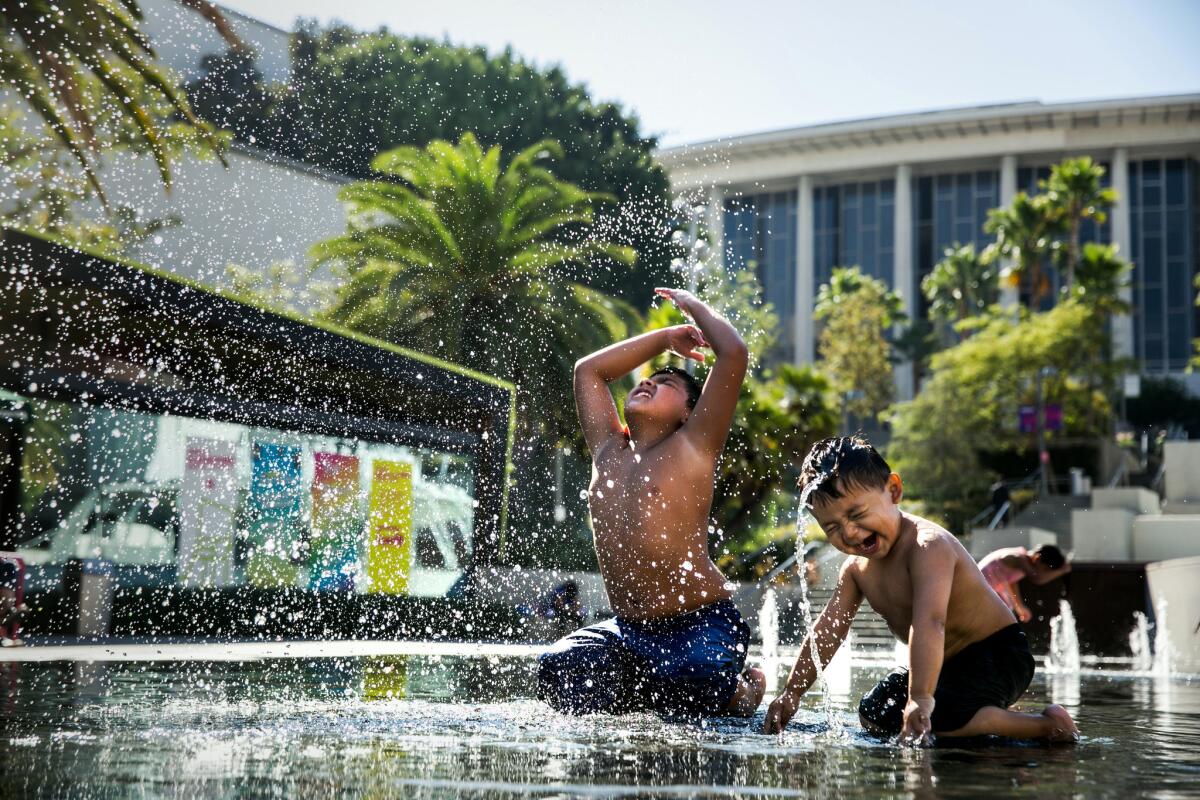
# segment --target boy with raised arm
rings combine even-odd
[[[934,732],[939,737],[994,735],[1024,739],[1074,740],[1079,732],[1065,708],[1051,704],[1039,715],[1007,710],[1029,686],[1035,666],[1025,637],[1012,613],[991,589],[971,557],[955,537],[937,525],[901,510],[902,480],[867,441],[857,436],[824,439],[813,446],[801,469],[800,488],[830,544],[847,555],[835,592],[807,638],[783,693],[769,705],[763,732],[780,733],[796,712],[800,698],[816,678],[813,654],[814,640],[821,664],[826,665],[844,639],[863,597],[884,619],[895,636],[909,645],[909,664],[890,673],[860,701],[859,711],[863,726],[872,733],[911,743],[926,743]]]
[[[669,715],[752,714],[761,701],[766,680],[758,669],[743,670],[750,632],[732,601],[725,577],[708,556],[708,532],[716,465],[730,427],[748,360],[746,345],[731,324],[687,291],[658,288],[657,293],[673,301],[695,323],[657,330],[622,341],[577,361],[574,382],[578,416],[593,462],[589,503],[598,562],[615,618],[566,635],[539,658],[538,696],[560,711],[571,713],[619,713],[646,709]],[[640,382],[626,399],[624,427],[608,385],[665,351],[701,361],[701,347],[710,347],[717,357],[702,388],[687,372],[668,366]]]

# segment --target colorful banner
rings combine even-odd
[[[247,502],[248,536],[249,547],[246,562],[246,577],[249,584],[265,587],[294,586],[298,583],[299,569],[305,558],[305,530],[303,517],[305,496],[301,470],[301,447],[294,445],[257,442],[253,444],[250,492]]]
[[[186,442],[185,467],[179,495],[179,518],[178,581],[180,585],[213,587],[231,585],[234,581],[234,544],[237,491],[235,480],[235,443],[228,441],[188,436]]]
[[[358,566],[362,534],[362,520],[358,505],[359,495],[359,461],[356,456],[331,453],[314,453],[314,477],[311,491],[312,499],[312,526],[311,531],[309,588],[323,591],[354,591]]]
[[[369,550],[367,564],[367,573],[370,580],[368,591],[372,593],[407,594],[413,555],[412,519],[413,497],[412,467],[409,463],[381,460],[373,462],[368,508]]]

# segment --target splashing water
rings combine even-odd
[[[1132,655],[1132,669],[1137,672],[1149,672],[1153,665],[1153,656],[1149,633],[1149,624],[1147,616],[1141,612],[1134,612],[1134,625],[1129,635],[1129,644]]]
[[[1050,651],[1047,657],[1047,667],[1053,671],[1077,673],[1081,670],[1081,661],[1076,624],[1070,604],[1066,599],[1060,599],[1060,613],[1051,622],[1051,632]]]
[[[805,622],[805,640],[811,649],[811,657],[816,673],[816,681],[823,698],[823,709],[830,736],[839,737],[844,736],[844,726],[833,705],[833,697],[826,670],[822,665],[816,640],[814,634],[814,622],[808,590],[808,582],[804,577],[800,580],[801,596],[800,608]],[[798,542],[802,540],[809,520],[813,519],[810,509],[809,498],[816,489],[823,482],[823,478],[809,482],[803,491],[799,500],[796,535]]]
[[[1165,598],[1159,600],[1155,608],[1155,626],[1154,649],[1151,671],[1157,676],[1166,677],[1172,674],[1173,653],[1166,623],[1167,617],[1167,602]]]
[[[778,658],[779,636],[778,608],[776,594],[773,588],[768,587],[764,593],[759,615],[760,634],[762,642],[762,655],[765,660],[769,660]]]

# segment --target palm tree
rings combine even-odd
[[[1066,256],[1066,280],[1064,289],[1069,292],[1074,283],[1076,269],[1079,265],[1080,253],[1080,229],[1084,219],[1094,219],[1099,225],[1105,221],[1107,211],[1116,200],[1115,190],[1101,187],[1101,179],[1105,171],[1103,167],[1094,163],[1090,157],[1068,159],[1053,166],[1049,178],[1040,184],[1046,198],[1048,212],[1059,220],[1069,234]]]
[[[560,436],[575,428],[569,378],[576,358],[641,328],[639,318],[631,306],[572,280],[574,272],[603,258],[627,267],[637,258],[631,249],[590,238],[595,204],[612,199],[559,180],[542,164],[546,158],[563,156],[557,142],[545,141],[519,152],[504,169],[498,145],[484,151],[471,133],[464,134],[457,145],[438,140],[422,148],[404,146],[379,154],[372,164],[375,171],[394,180],[364,181],[345,187],[340,197],[350,208],[348,233],[314,246],[316,262],[340,265],[348,278],[328,316],[348,327],[515,382],[534,420],[548,424],[550,435]]]
[[[986,262],[976,251],[974,244],[950,247],[944,251],[944,257],[922,281],[921,288],[930,304],[929,311],[931,317],[953,323],[980,314],[998,299],[998,276],[992,265]]]
[[[169,156],[163,133],[146,98],[146,92],[186,120],[207,139],[214,152],[218,150],[209,130],[193,113],[184,94],[155,62],[156,56],[147,37],[139,27],[143,14],[136,0],[26,0],[0,5],[0,81],[15,88],[77,161],[102,202],[108,205],[88,151],[98,150],[95,134],[97,109],[88,107],[83,84],[94,80],[101,86],[105,104],[134,126],[154,156],[164,187],[172,186]],[[245,48],[215,6],[206,0],[179,0],[208,18],[233,48]]]
[[[1059,230],[1059,223],[1047,210],[1047,202],[1044,196],[1029,197],[1025,192],[1018,192],[1009,207],[989,210],[985,231],[996,236],[996,241],[985,250],[983,257],[990,263],[999,255],[1010,259],[1014,263],[1001,274],[1014,286],[1024,282],[1030,287],[1030,308],[1039,308],[1042,299],[1051,292],[1050,281],[1043,267],[1045,259],[1054,249],[1054,234]]]

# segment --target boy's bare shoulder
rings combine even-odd
[[[917,562],[956,560],[961,547],[956,537],[938,524],[918,516],[906,513],[903,516],[916,527],[915,544],[911,551],[911,557]]]

